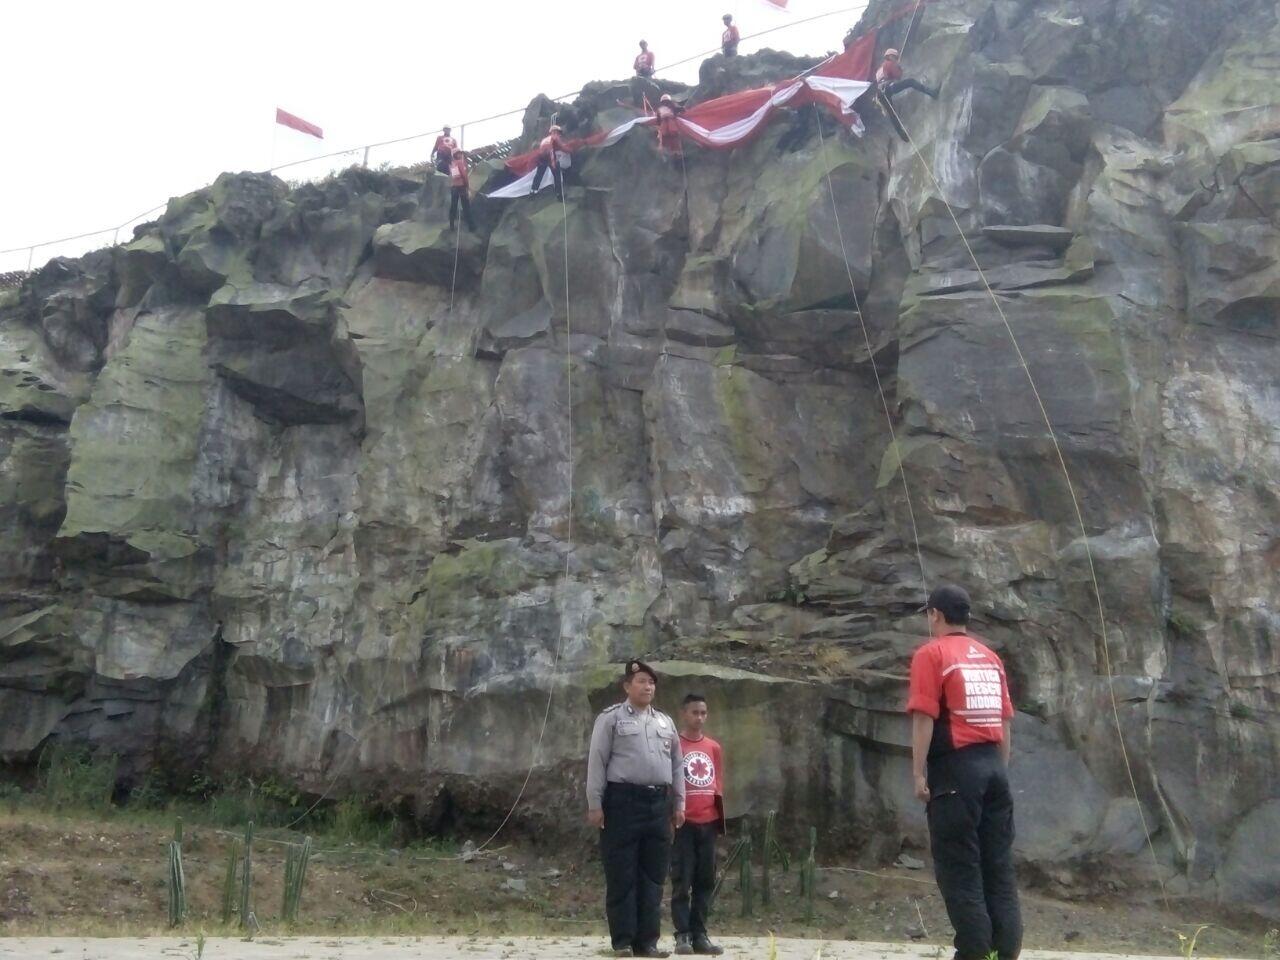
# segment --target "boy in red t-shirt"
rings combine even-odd
[[[721,745],[702,732],[709,714],[705,697],[691,692],[683,700],[680,718],[686,805],[684,825],[676,830],[672,850],[672,913],[677,954],[719,955],[724,951],[707,937],[706,921],[715,884],[715,848],[717,834],[723,832],[723,767]]]

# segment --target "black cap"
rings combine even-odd
[[[949,584],[942,584],[932,590],[925,605],[919,611],[938,610],[950,624],[966,624],[970,614],[970,598],[967,592],[961,587]]]
[[[727,13],[726,14],[722,16],[722,20],[727,21],[731,20],[732,19],[732,15]]]
[[[649,665],[637,659],[632,659],[627,662],[624,669],[624,680],[628,680],[635,675],[639,673],[647,673],[653,680],[655,684],[659,681],[656,671]]]

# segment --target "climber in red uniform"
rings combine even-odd
[[[726,14],[721,18],[725,26],[721,39],[722,50],[724,57],[732,57],[737,55],[740,38],[739,28],[733,23],[733,18],[731,14]]]
[[[633,64],[636,77],[651,78],[655,73],[655,54],[648,49],[647,41],[640,39],[639,46],[641,51],[636,57]]]
[[[451,130],[450,126],[444,126],[441,133],[436,139],[432,152],[433,161],[438,171],[448,175],[452,164],[453,152],[459,147],[456,141],[451,135]]]
[[[646,40],[639,40],[640,51],[633,63],[634,75],[631,81],[632,100],[633,106],[640,107],[644,104],[646,95],[650,93],[657,94],[657,88],[652,78],[655,72],[655,54],[649,50]]]
[[[461,149],[455,149],[452,154],[450,171],[451,181],[451,200],[449,218],[449,229],[455,229],[459,205],[461,205],[462,212],[467,228],[474,233],[476,228],[471,211],[469,193],[469,176],[466,155]]]
[[[660,149],[673,156],[682,156],[683,153],[677,118],[684,111],[684,107],[674,101],[670,94],[662,94],[656,111],[658,135]]]
[[[898,49],[890,48],[885,51],[884,58],[876,72],[875,79],[877,88],[883,97],[888,98],[905,89],[913,89],[923,93],[933,99],[937,99],[939,92],[937,88],[931,88],[913,78],[905,77],[900,62],[900,55]]]
[[[549,128],[548,135],[541,140],[539,146],[539,155],[535,174],[530,193],[536,194],[547,171],[551,171],[557,198],[563,202],[563,178],[558,154],[562,152],[567,153],[567,148],[561,136],[562,129],[554,124]]]
[[[982,641],[967,632],[971,604],[966,590],[943,584],[932,591],[925,606],[932,639],[916,650],[911,662],[908,712],[912,718],[912,767],[915,796],[925,804],[936,879],[954,929],[955,960],[984,960],[994,952],[1000,960],[1016,960],[1021,950],[1022,926],[1012,850],[1014,832],[1013,799],[1006,770],[1010,759],[1013,710],[1003,663]]]

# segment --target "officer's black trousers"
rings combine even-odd
[[[715,882],[715,867],[717,823],[702,824],[686,823],[676,831],[672,849],[672,867],[671,871],[672,891],[671,907],[674,930],[677,935],[687,934],[693,937],[706,936],[707,930],[706,923]]]
[[[458,210],[460,203],[465,222],[468,228],[475,233],[476,227],[472,216],[469,198],[469,188],[465,186],[453,186],[449,217],[449,223],[452,228],[456,225]]]
[[[1001,960],[1014,960],[1021,950],[1022,926],[1012,855],[1014,833],[1013,804],[1006,769],[995,744],[982,744],[963,748],[928,760],[928,781],[930,793],[927,814],[936,879],[955,932],[956,960],[982,960],[994,950]]]
[[[603,799],[604,828],[601,832],[601,850],[606,882],[606,912],[613,948],[643,949],[654,947],[659,939],[662,898],[670,855],[670,797],[667,788],[650,788],[610,782],[606,787]]]

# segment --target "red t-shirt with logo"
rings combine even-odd
[[[722,813],[716,799],[723,796],[722,763],[721,745],[706,735],[694,741],[680,734],[685,784],[685,816],[688,823],[702,824],[719,822]]]
[[[907,711],[924,713],[936,720],[929,752],[930,758],[980,743],[1000,743],[1003,739],[1003,722],[1014,715],[1003,664],[999,657],[978,638],[962,631],[935,638],[918,649],[912,657],[910,672],[910,688]]]

